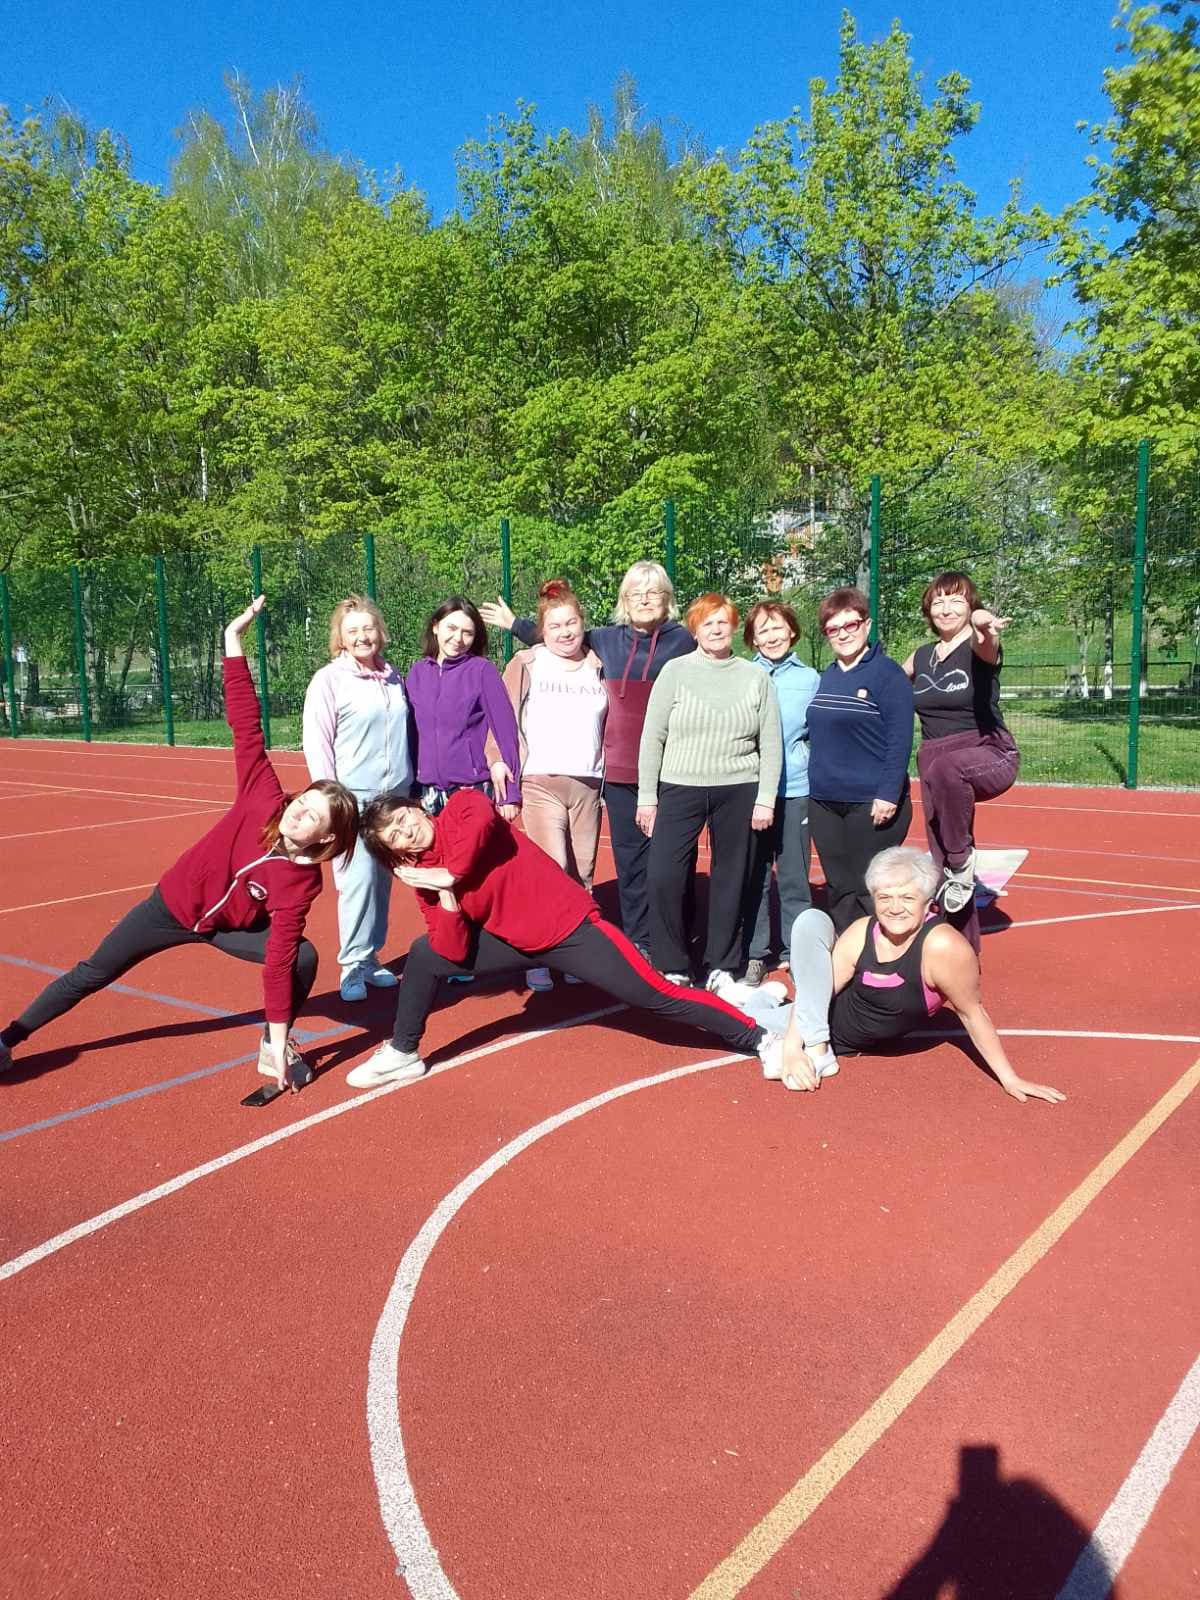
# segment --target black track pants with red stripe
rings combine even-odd
[[[392,1043],[399,1051],[417,1050],[441,978],[469,973],[479,976],[496,975],[538,965],[582,979],[630,1006],[649,1011],[669,1021],[692,1025],[710,1034],[735,1051],[754,1054],[765,1031],[747,1015],[711,993],[669,984],[640,954],[622,932],[596,915],[585,919],[567,938],[551,948],[525,952],[480,929],[463,964],[438,955],[423,936],[410,947],[400,987]]]

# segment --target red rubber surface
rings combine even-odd
[[[467,1202],[429,1258],[400,1348],[401,1426],[419,1504],[450,1581],[462,1600],[688,1596],[1200,1055],[1200,1043],[1030,1036],[1005,1041],[1020,1072],[1067,1090],[1065,1106],[1016,1105],[949,1040],[896,1056],[853,1060],[815,1096],[789,1095],[744,1061],[674,1080],[602,1106],[519,1154]],[[381,1520],[364,1414],[369,1347],[401,1256],[443,1196],[510,1139],[564,1109],[631,1080],[723,1054],[717,1045],[623,1014],[502,1049],[306,1130],[133,1212],[0,1282],[0,1371],[7,1425],[0,1592],[27,1597],[392,1596],[405,1593]],[[1051,1600],[1197,1355],[1199,1094],[1171,1115],[743,1590],[752,1597],[874,1597]],[[323,1072],[311,1088],[255,1113],[237,1105],[257,1077],[247,1064],[37,1129],[31,1126],[250,1053],[255,1047],[259,970],[201,950],[161,956],[84,1005],[30,1042],[0,1085],[0,1130],[29,1129],[1,1146],[3,1260],[255,1138],[351,1099],[343,1072],[389,1031],[389,996],[346,1007],[336,995],[334,895],[325,893],[310,928],[324,963],[302,1027],[338,1031],[309,1051]],[[1200,910],[1154,909],[1200,904],[1200,795],[1021,789],[979,811],[980,843],[1030,849],[984,943],[985,998],[1001,1029],[1199,1035]],[[229,794],[227,753],[9,744],[0,776],[0,955],[64,967],[92,948]],[[1115,1585],[1122,1600],[1171,1600],[1197,1592],[1200,1449],[1193,1438]],[[548,997],[497,989],[463,991],[431,1019],[426,1054],[435,1062],[607,1004],[594,990],[559,988]],[[46,974],[0,962],[4,1020],[41,988]],[[417,919],[398,893],[389,956],[401,957]],[[202,1016],[150,994],[231,1010],[233,1018]],[[281,771],[303,782],[302,762],[282,756]]]

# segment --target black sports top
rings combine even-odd
[[[990,733],[1007,730],[1000,712],[999,675],[1001,662],[989,663],[976,655],[969,636],[940,661],[935,657],[936,643],[922,645],[914,652],[913,694],[923,736],[925,740],[966,732]]]
[[[941,920],[935,915],[930,915],[906,951],[893,961],[879,961],[874,944],[878,923],[872,918],[850,983],[835,996],[830,1014],[831,1042],[835,1053],[861,1053],[878,1044],[903,1035],[935,1013],[942,1004],[941,994],[925,985],[921,975],[921,956],[927,935]]]

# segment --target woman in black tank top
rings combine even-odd
[[[856,921],[838,938],[827,913],[810,907],[792,925],[791,969],[796,991],[792,1005],[783,1004],[771,985],[755,990],[732,984],[719,992],[771,1032],[783,1035],[782,1051],[764,1051],[764,1076],[781,1079],[789,1089],[812,1090],[839,1071],[838,1055],[865,1053],[918,1027],[944,1005],[958,1016],[975,1048],[1007,1094],[1022,1103],[1030,1097],[1056,1103],[1066,1098],[1058,1089],[1022,1079],[1014,1070],[981,999],[979,961],[965,938],[938,915],[932,904],[940,876],[928,854],[908,847],[894,847],[877,854],[867,869],[866,881],[876,915]]]
[[[1020,755],[1000,713],[999,678],[1001,663],[1000,634],[1009,621],[982,607],[973,581],[963,572],[945,572],[933,580],[922,597],[921,609],[937,639],[916,649],[903,666],[913,683],[914,705],[923,735],[917,761],[929,854],[944,873],[937,896],[947,917],[979,952],[979,926],[975,900],[975,803],[1000,796],[1014,784]]]

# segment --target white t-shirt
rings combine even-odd
[[[570,663],[543,648],[536,651],[529,665],[529,690],[523,713],[523,731],[528,751],[521,771],[525,776],[546,775],[598,778],[602,775],[602,740],[608,701],[598,670],[594,665]]]

